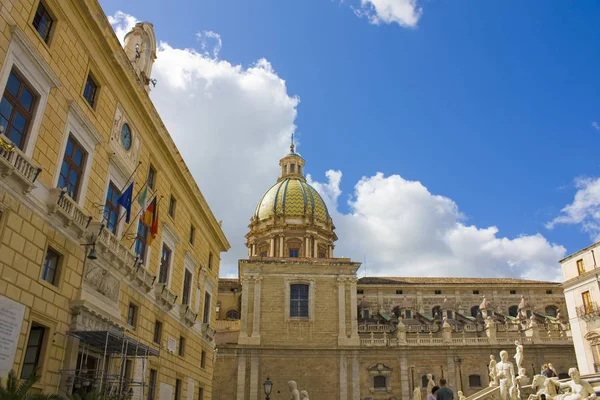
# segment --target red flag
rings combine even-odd
[[[144,212],[141,218],[142,222],[143,223],[148,226],[151,226],[153,222],[154,218],[154,214],[156,209],[157,202],[156,201],[156,197],[154,197],[153,201],[150,203]]]
[[[148,243],[151,244],[158,232],[158,223],[159,211],[158,204],[156,204],[155,207],[153,214],[153,218],[152,223],[150,227],[150,238],[148,239]]]

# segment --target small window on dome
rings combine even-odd
[[[298,165],[298,174],[300,174],[301,176],[302,172],[302,166],[300,165]]]
[[[295,173],[295,164],[290,164],[290,173]]]
[[[295,258],[299,257],[299,249],[289,249],[289,257],[291,258]]]
[[[283,168],[283,173],[286,174],[287,174],[287,165],[284,165]]]

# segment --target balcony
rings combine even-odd
[[[600,318],[600,309],[597,303],[593,302],[586,305],[577,306],[576,310],[577,316],[581,318],[587,322],[591,322]]]
[[[132,275],[133,280],[139,284],[146,292],[150,291],[154,285],[156,277],[149,272],[141,263],[138,263],[136,268]]]
[[[215,323],[215,330],[218,332],[239,331],[240,329],[240,320],[216,320]]]
[[[100,254],[107,258],[108,262],[113,265],[116,269],[120,270],[125,274],[131,274],[132,277],[135,276],[136,268],[136,263],[137,257],[120,239],[98,222],[90,223],[89,230],[93,232],[99,232],[96,243]]]
[[[9,139],[2,135],[1,126],[0,129],[0,175],[5,178],[9,178],[25,193],[30,192],[35,185],[35,182],[42,169],[36,165],[17,147],[12,144]]]
[[[195,324],[198,314],[193,311],[189,305],[182,305],[180,309],[180,316],[184,323],[190,326],[192,326]]]
[[[211,327],[210,326],[208,323],[203,323],[202,326],[201,330],[203,334],[205,334],[208,339],[212,341],[214,339],[216,332],[216,330]]]
[[[55,188],[50,190],[50,191],[47,203],[49,213],[58,215],[63,219],[65,227],[73,227],[79,237],[83,236],[87,229],[89,224],[92,220],[92,216],[88,215],[63,189]]]
[[[156,300],[161,304],[165,306],[169,309],[171,309],[174,307],[177,297],[174,293],[169,290],[166,283],[160,283],[155,286],[155,290]]]

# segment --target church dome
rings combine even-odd
[[[258,203],[254,213],[254,217],[261,221],[268,219],[274,216],[297,217],[312,217],[318,221],[325,223],[329,220],[329,214],[325,203],[317,191],[302,179],[294,177],[285,177],[281,179],[266,192]]]

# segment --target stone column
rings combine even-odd
[[[314,237],[314,245],[313,249],[314,247],[313,254],[316,256],[314,257],[318,257],[318,241],[316,237]]]
[[[240,321],[240,330],[239,337],[240,339],[244,338],[248,336],[247,329],[248,307],[249,286],[250,280],[246,277],[241,277],[242,289],[242,299]]]
[[[279,257],[284,257],[284,237],[282,234],[279,238]]]
[[[360,377],[359,360],[357,352],[354,352],[352,358],[352,400],[360,400]]]
[[[406,352],[402,351],[400,355],[400,376],[401,394],[402,394],[401,398],[406,399],[411,399],[410,387],[409,374],[410,373],[407,362]]]
[[[328,258],[333,258],[333,245],[329,245],[328,248]]]
[[[358,333],[358,328],[357,305],[357,287],[356,278],[351,278],[350,283],[350,307],[351,329],[351,338],[352,344],[356,345],[360,345],[360,339]]]
[[[74,337],[70,336],[66,336],[65,351],[64,359],[62,368],[66,370],[73,370],[78,369],[77,360],[79,349],[80,340]],[[72,393],[73,385],[73,377],[66,374],[61,374],[61,380],[59,390],[59,394],[65,396]]]
[[[450,354],[447,356],[448,374],[448,386],[452,388],[455,393],[460,389],[460,384],[458,383],[459,377],[459,373],[455,365],[454,359],[454,355]]]
[[[310,238],[309,236],[305,236],[305,257],[311,257],[310,247]]]
[[[254,301],[253,318],[253,322],[252,337],[258,339],[257,345],[260,341],[260,317],[261,295],[261,285],[262,277],[254,277]]]
[[[259,356],[258,351],[254,350],[251,352],[250,371],[250,393],[249,400],[258,400],[259,370]]]
[[[252,254],[250,255],[255,256],[256,256],[256,244],[254,243],[251,245],[252,249]]]
[[[346,356],[343,351],[340,356],[340,363],[339,378],[340,386],[339,384],[340,392],[340,400],[347,400],[347,390],[348,386],[347,373],[347,361]]]
[[[347,338],[346,327],[346,309],[345,284],[346,278],[340,277],[337,278],[338,286],[338,310],[339,316],[338,339],[338,344],[343,345]]]
[[[274,257],[275,255],[275,239],[272,235],[270,238],[270,239],[269,257]]]
[[[246,354],[240,353],[242,354],[238,354],[237,382],[237,393],[236,400],[245,400],[245,388],[246,366]]]

